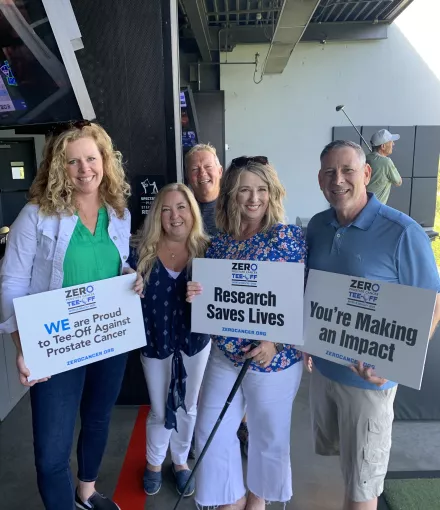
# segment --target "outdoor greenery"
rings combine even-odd
[[[437,194],[436,209],[434,225],[434,231],[439,232],[440,234],[440,199],[439,201],[440,193],[440,174],[439,176],[437,186]],[[437,265],[440,269],[440,236],[433,241],[432,246]]]
[[[388,506],[389,510],[435,510],[439,509],[440,493],[440,480],[436,479],[391,479],[385,480],[385,486],[383,496]]]

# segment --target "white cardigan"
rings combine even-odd
[[[27,204],[21,211],[11,227],[8,237],[6,250],[0,272],[1,313],[3,322],[0,326],[0,332],[10,333],[18,330],[14,312],[13,299],[24,296],[61,288],[64,279],[63,266],[65,254],[78,219],[76,215],[65,215],[47,216],[40,214],[38,205]],[[108,233],[119,252],[121,261],[121,273],[124,266],[128,268],[129,244],[131,221],[129,212],[126,208],[123,219],[119,219],[112,207],[107,207],[109,219]]]

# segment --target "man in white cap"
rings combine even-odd
[[[402,184],[402,179],[397,169],[389,156],[392,154],[395,141],[399,140],[400,135],[396,134],[391,134],[387,129],[382,129],[374,133],[371,138],[372,152],[366,156],[367,163],[372,167],[372,176],[367,188],[368,192],[374,193],[379,201],[386,204],[388,200],[392,185],[399,186]]]

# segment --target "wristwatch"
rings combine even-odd
[[[281,353],[284,349],[284,344],[280,343],[274,343],[275,348],[277,352],[277,354]]]

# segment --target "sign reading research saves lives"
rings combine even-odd
[[[304,316],[304,352],[341,364],[350,365],[359,360],[372,367],[377,375],[416,389],[420,389],[422,380],[429,337],[436,297],[436,291],[337,274],[313,270],[309,272],[305,295]]]
[[[202,294],[195,297],[192,303],[192,332],[269,341],[288,344],[302,344],[303,324],[304,264],[300,263],[209,259],[194,259],[192,280],[201,283],[203,290]]]
[[[31,373],[29,380],[46,377],[111,357],[144,346],[146,341],[140,298],[132,290],[136,277],[135,273],[104,280],[14,299],[14,305],[25,362]]]

